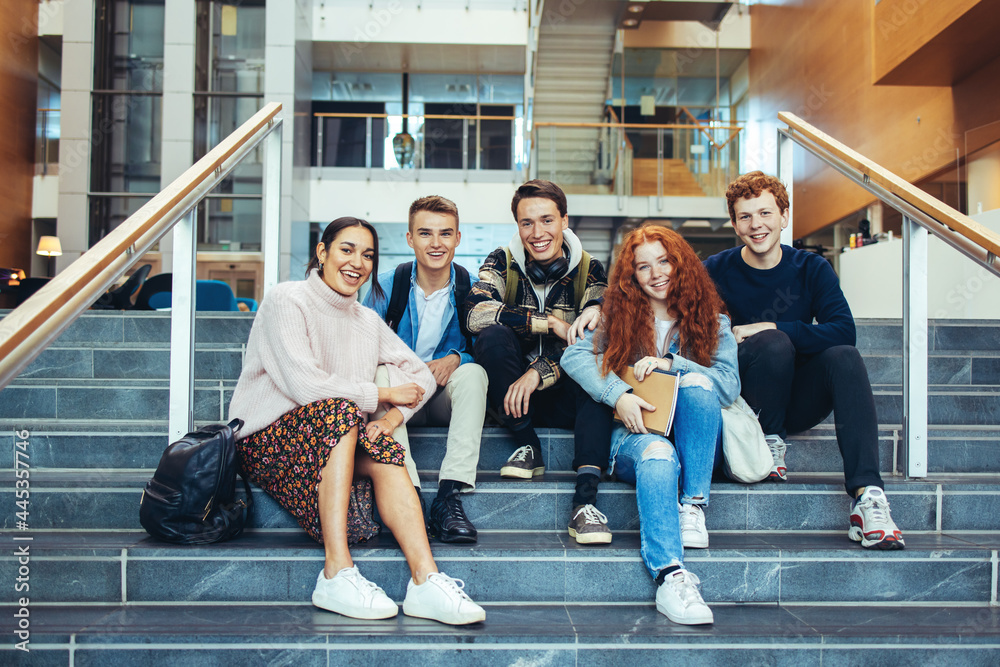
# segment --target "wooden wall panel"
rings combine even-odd
[[[34,171],[34,138],[37,101],[37,0],[3,0],[0,5],[0,116],[4,122],[4,131],[0,133],[0,266],[30,270],[31,248],[31,225],[32,183]]]
[[[873,79],[879,81],[924,49],[964,15],[978,5],[984,9],[996,9],[997,0],[949,0],[945,2],[924,0],[882,0],[877,4],[873,4],[873,22],[872,26],[873,42]],[[934,72],[935,80],[941,76],[941,72]],[[950,85],[952,80],[948,79],[945,84]],[[886,83],[898,82],[887,79]],[[991,47],[996,40],[990,40]]]
[[[953,87],[873,85],[871,76],[872,40],[872,0],[771,0],[752,5],[752,46],[750,58],[750,127],[762,149],[749,160],[773,169],[773,151],[778,111],[793,111],[818,128],[913,183],[955,161],[957,148],[964,154],[966,131],[1000,119],[1000,60],[995,60]],[[795,168],[794,223],[796,237],[804,236],[854,212],[874,201],[872,195],[815,159],[797,152]],[[969,151],[979,148],[974,141],[983,133],[969,133]]]

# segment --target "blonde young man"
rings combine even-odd
[[[478,532],[465,513],[460,494],[475,488],[488,385],[486,371],[473,362],[470,336],[465,328],[462,306],[471,282],[468,272],[452,260],[461,239],[458,210],[453,202],[441,196],[427,196],[414,201],[410,206],[407,242],[414,251],[415,260],[378,275],[378,282],[387,298],[379,299],[370,291],[364,302],[392,326],[399,336],[430,367],[438,386],[437,391],[424,408],[410,419],[409,425],[445,425],[449,427],[446,452],[439,475],[438,493],[431,506],[428,518],[429,531],[444,543],[475,543]],[[420,482],[410,449],[405,425],[393,432],[393,437],[406,447],[406,466],[414,486],[420,489]],[[376,376],[376,384],[388,382],[388,378]]]

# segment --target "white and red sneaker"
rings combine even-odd
[[[772,454],[773,460],[773,464],[768,479],[775,482],[783,482],[787,480],[787,469],[785,463],[786,444],[780,436],[776,435],[767,435],[765,438],[766,443]]]
[[[849,538],[854,541],[861,541],[862,547],[884,550],[903,550],[905,545],[901,532],[891,518],[889,503],[882,489],[870,485],[853,503],[850,518]]]

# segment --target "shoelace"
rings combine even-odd
[[[427,578],[429,581],[433,580],[439,585],[452,593],[457,595],[462,599],[472,602],[471,598],[464,592],[465,582],[451,577],[440,572],[429,574]]]
[[[359,570],[355,569],[346,577],[354,583],[362,594],[370,596],[373,596],[380,592],[384,594],[383,590],[373,582],[367,579],[361,574]]]
[[[682,528],[686,526],[697,527],[699,512],[695,505],[681,505],[680,512],[680,517]]]
[[[461,521],[468,521],[464,511],[464,507],[458,494],[454,494],[445,498],[445,504],[449,509],[453,517]]]
[[[880,498],[875,498],[869,497],[859,503],[860,507],[866,510],[868,514],[874,522],[881,523],[888,523],[889,509],[889,504],[887,500]]]
[[[607,517],[601,512],[597,510],[593,505],[587,504],[577,511],[573,518],[575,519],[581,513],[583,513],[585,523],[588,524],[594,525],[607,523]]]
[[[770,451],[771,451],[774,462],[777,463],[781,457],[783,457],[785,450],[785,443],[778,439],[766,438],[766,443]]]
[[[531,445],[526,445],[517,449],[509,460],[511,462],[522,462],[526,460],[529,454],[533,454],[533,449]]]
[[[683,603],[687,606],[694,602],[702,601],[698,588],[700,584],[700,579],[694,574],[685,570],[680,570],[669,577],[671,583],[674,590]]]

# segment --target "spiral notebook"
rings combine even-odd
[[[657,409],[652,412],[642,410],[643,423],[647,431],[665,436],[669,433],[672,426],[677,400],[677,391],[679,384],[679,373],[675,371],[669,371],[655,370],[640,383],[635,377],[633,366],[629,366],[621,379],[632,387],[632,393],[654,405]],[[615,410],[614,417],[615,421],[622,421]]]

